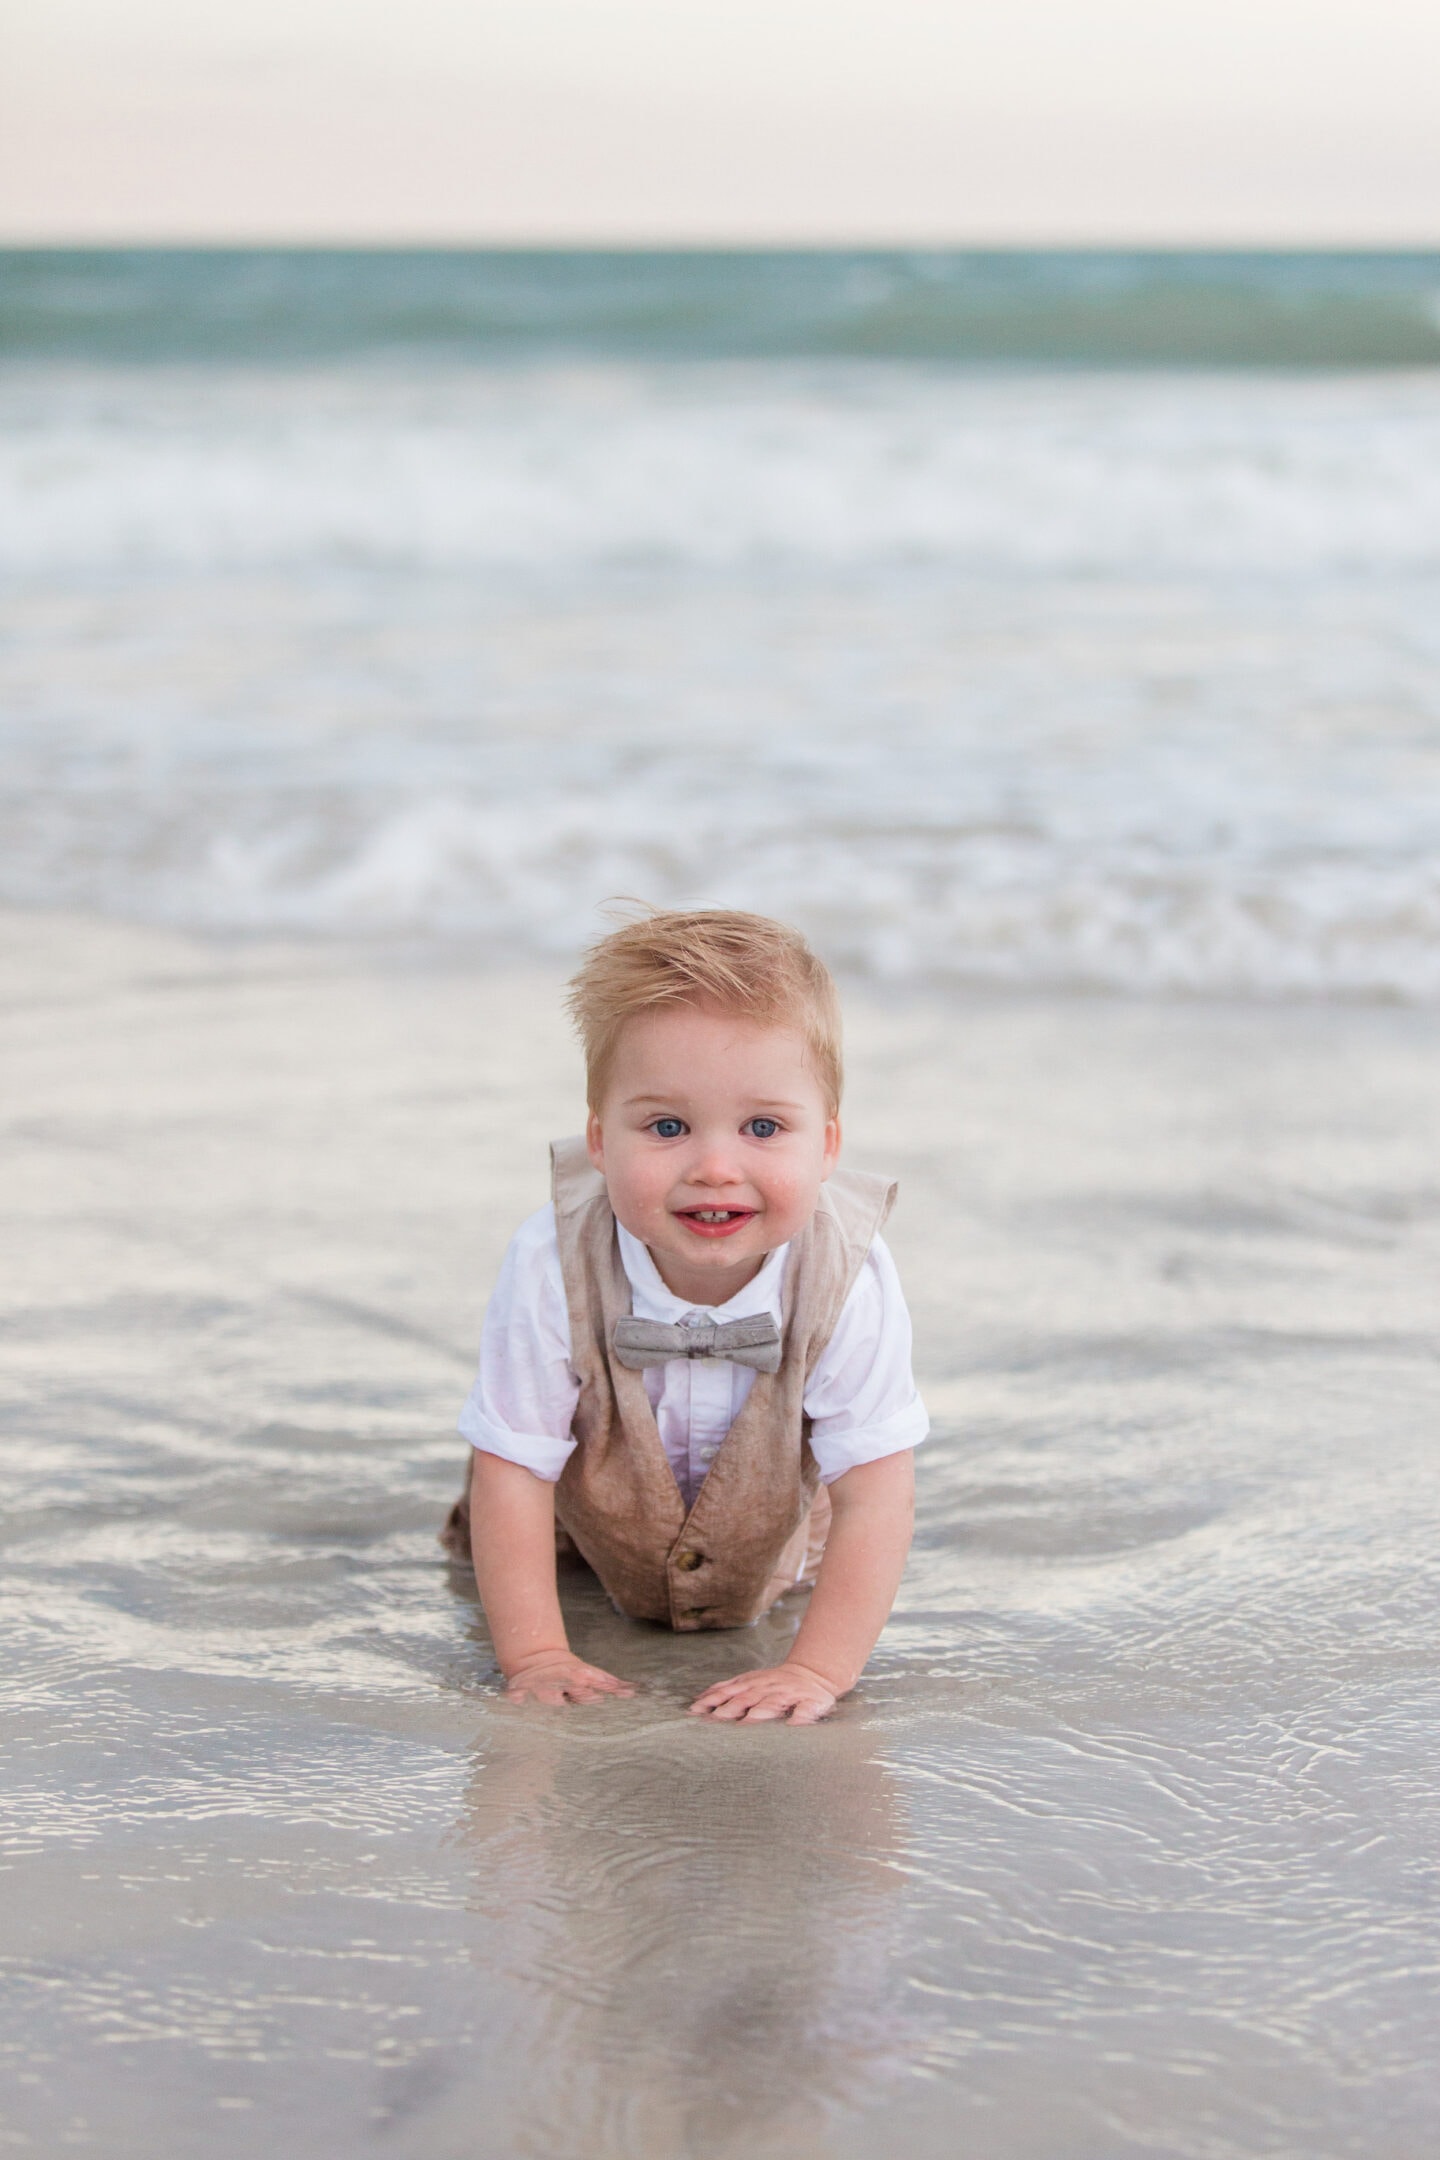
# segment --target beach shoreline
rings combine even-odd
[[[936,1432],[921,1454],[920,1534],[894,1619],[858,1693],[817,1733],[713,1733],[682,1718],[696,1682],[776,1653],[794,1613],[738,1637],[676,1638],[622,1621],[582,1581],[568,1587],[579,1646],[640,1682],[636,1702],[563,1718],[505,1710],[474,1597],[435,1542],[464,1454],[455,1434],[488,1282],[513,1225],[545,1197],[544,1143],[579,1122],[579,1064],[558,1006],[563,964],[479,969],[468,952],[198,938],[88,917],[10,912],[0,919],[9,1254],[0,1282],[9,1807],[3,1933],[17,2078],[6,2128],[19,2148],[241,2155],[263,2135],[307,2160],[371,2149],[427,2160],[785,2155],[842,2160],[983,2146],[989,2160],[1070,2160],[1076,2152],[1410,2160],[1433,2141],[1433,1666],[1440,1012],[1400,1006],[1139,1001],[1013,992],[848,994],[850,1159],[901,1177],[893,1231]]]

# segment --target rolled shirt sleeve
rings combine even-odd
[[[852,1467],[918,1446],[928,1435],[929,1421],[913,1377],[911,1323],[894,1262],[882,1239],[877,1236],[843,1307],[833,1335],[817,1363],[805,1393],[805,1407],[812,1420],[810,1443],[823,1483],[830,1484]]]
[[[520,1226],[508,1249],[485,1315],[477,1376],[459,1418],[459,1430],[473,1447],[523,1466],[548,1483],[557,1481],[576,1444],[570,1437],[580,1382],[572,1366],[568,1312],[557,1250],[553,1206],[548,1204]]]

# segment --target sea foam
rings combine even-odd
[[[374,565],[378,568],[549,574],[621,565],[798,571],[927,562],[978,573],[1370,573],[1440,569],[1440,388],[1434,378],[1005,377],[800,365],[280,372],[158,369],[129,377],[80,370],[0,376],[0,564],[13,575]]]
[[[461,366],[391,361],[315,368],[9,368],[0,379],[0,552],[13,596],[0,708],[9,784],[0,813],[0,898],[29,905],[87,906],[218,930],[479,938],[513,951],[572,953],[612,893],[753,905],[798,919],[840,964],[875,977],[1250,995],[1440,997],[1440,382],[1428,375],[1019,375],[803,362]]]

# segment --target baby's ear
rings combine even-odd
[[[838,1115],[828,1120],[825,1128],[822,1181],[829,1178],[838,1163],[842,1142],[842,1132],[840,1119]]]
[[[592,1165],[603,1174],[604,1168],[603,1134],[599,1117],[593,1111],[588,1114],[585,1135],[587,1150]]]

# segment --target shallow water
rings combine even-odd
[[[738,2155],[1096,2160],[1129,2154],[1419,2160],[1440,2133],[1432,2050],[1438,1974],[1435,1587],[1440,1021],[1432,1012],[1039,998],[851,998],[851,1158],[901,1175],[893,1241],[916,1309],[919,1374],[933,1409],[915,1558],[861,1690],[815,1732],[697,1728],[682,1705],[734,1662],[773,1657],[795,1614],[739,1636],[678,1639],[619,1620],[580,1577],[567,1587],[579,1646],[642,1682],[634,1702],[560,1715],[504,1707],[473,1594],[435,1545],[485,1287],[512,1224],[542,1193],[544,1139],[577,1121],[577,1081],[550,974],[484,972],[456,952],[209,943],[77,917],[3,918],[5,1198],[3,1504],[5,2135],[17,2151],[413,2156],[413,2160],[725,2160]]]

